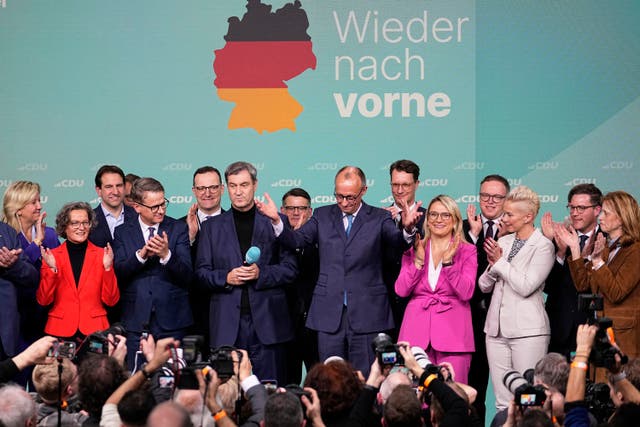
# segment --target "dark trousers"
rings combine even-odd
[[[260,380],[276,380],[279,385],[286,385],[287,378],[286,374],[287,364],[287,343],[280,343],[268,345],[262,344],[256,333],[251,314],[242,314],[240,318],[240,324],[237,338],[234,344],[236,348],[247,350],[249,356],[252,364],[253,372]]]
[[[126,337],[127,339],[126,346],[127,344],[127,366],[130,371],[140,368],[142,364],[147,362],[142,353],[135,354],[140,350],[140,339],[142,331],[127,331]],[[185,336],[188,330],[187,328],[183,328],[172,330],[167,330],[162,328],[158,325],[154,315],[152,314],[150,323],[149,324],[149,331],[153,337],[156,343],[159,339],[171,337],[180,341]]]
[[[319,361],[318,352],[318,343],[317,332],[309,329],[305,327],[305,317],[302,313],[294,322],[295,335],[294,340],[287,345],[288,349],[287,353],[289,361],[287,369],[287,379],[286,384],[300,384],[302,379],[302,364],[304,363],[307,372]]]
[[[342,312],[340,325],[338,329],[335,333],[330,333],[318,331],[318,345],[320,361],[324,361],[331,356],[339,356],[348,361],[353,365],[355,369],[360,370],[366,378],[368,375],[375,356],[371,343],[378,333],[356,333],[350,326],[348,319],[346,305]]]
[[[468,384],[477,390],[477,396],[473,404],[476,410],[478,417],[484,426],[486,410],[485,403],[489,377],[489,368],[486,349],[484,327],[486,316],[486,310],[478,309],[472,309],[472,319],[474,334],[475,351],[472,356],[468,379]]]

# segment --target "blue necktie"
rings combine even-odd
[[[347,226],[345,230],[347,237],[349,237],[353,222],[353,214],[348,214],[346,215],[347,221]]]
[[[582,251],[584,249],[586,242],[587,241],[589,237],[586,235],[584,234],[579,236],[579,241],[580,251]]]
[[[149,227],[148,232],[149,230],[149,233],[147,241],[153,238],[153,237],[155,233],[155,227]]]

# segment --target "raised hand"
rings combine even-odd
[[[456,234],[454,238],[450,243],[446,250],[444,252],[442,256],[442,263],[450,263],[454,256],[461,242],[461,238],[459,234]]]
[[[265,202],[262,202],[256,199],[255,202],[257,208],[259,212],[271,219],[272,223],[276,225],[280,223],[280,218],[278,214],[278,210],[275,203],[271,198],[268,193],[264,193]]]
[[[599,264],[602,260],[603,262],[602,255],[603,251],[606,246],[606,239],[602,233],[598,233],[595,239],[593,246],[593,250],[591,254],[592,258],[593,265]]]
[[[419,233],[416,234],[414,241],[414,264],[418,269],[422,269],[425,261],[425,249],[427,241],[426,238],[422,239]]]
[[[467,215],[467,220],[469,224],[470,228],[470,233],[474,236],[479,237],[482,231],[482,220],[480,215],[477,215],[476,206],[472,204],[469,204],[466,211]]]
[[[55,258],[51,252],[52,251],[48,248],[41,247],[41,256],[43,261],[55,272],[57,272],[57,269],[56,262]]]
[[[190,242],[193,242],[199,230],[197,215],[197,211],[198,207],[197,203],[195,203],[189,208],[186,219],[186,222],[188,226],[188,230],[189,238]]]
[[[114,256],[113,251],[109,243],[107,241],[107,244],[104,249],[103,262],[104,267],[105,271],[109,271],[111,268],[113,264]]]
[[[550,212],[546,212],[542,217],[541,222],[541,228],[543,235],[549,239],[549,240],[553,240],[555,236],[553,219]]]
[[[399,205],[402,211],[401,214],[402,223],[405,231],[410,232],[415,228],[419,220],[423,213],[419,211],[419,206],[420,208],[423,202],[419,201],[411,208],[405,200],[399,201]]]
[[[493,239],[489,237],[485,240],[484,245],[484,249],[487,254],[487,258],[490,265],[494,265],[502,256],[502,249],[497,242]]]
[[[570,248],[572,257],[574,260],[580,258],[581,254],[579,244],[579,238],[574,228],[570,226],[566,227],[564,224],[554,223],[554,229],[556,240],[559,246],[562,245]]]

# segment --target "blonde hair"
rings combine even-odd
[[[18,211],[22,209],[40,194],[40,185],[37,183],[29,181],[14,181],[7,189],[4,194],[3,203],[3,212],[2,221],[7,223],[17,231],[18,233],[23,231],[18,217]]]
[[[440,194],[432,199],[428,205],[426,215],[428,216],[431,206],[439,201],[452,216],[453,225],[452,236],[459,236],[463,242],[464,240],[461,213],[455,200],[448,195]],[[424,221],[423,230],[424,235],[427,240],[430,238],[430,231],[428,227],[428,218]]]
[[[623,246],[626,246],[636,242],[640,241],[640,209],[636,200],[630,194],[623,191],[614,191],[606,194],[603,198],[603,204],[606,202],[618,216],[621,222],[621,228],[622,234],[618,242]]]
[[[45,402],[54,402],[58,400],[58,380],[58,363],[52,364],[40,364],[35,367],[32,374],[32,380],[37,392]],[[62,389],[64,394],[66,388],[72,383],[77,374],[77,367],[68,359],[62,357],[62,365],[63,369],[61,378],[62,382]]]
[[[540,207],[540,201],[537,193],[528,187],[522,185],[516,187],[509,192],[504,202],[523,202],[528,205],[530,213],[532,213],[535,219],[539,211]]]

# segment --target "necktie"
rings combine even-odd
[[[493,226],[494,222],[492,220],[488,220],[486,224],[487,224],[487,229],[485,235],[485,239],[492,238],[494,238],[494,233]]]
[[[583,248],[584,249],[586,242],[587,241],[589,237],[588,236],[583,234],[579,236],[579,241],[580,251],[582,252]]]
[[[149,233],[147,241],[151,239],[155,234],[155,227],[149,227],[148,232],[149,230]]]
[[[352,227],[353,219],[353,214],[348,214],[346,215],[347,219],[347,225],[345,231],[348,238]]]

